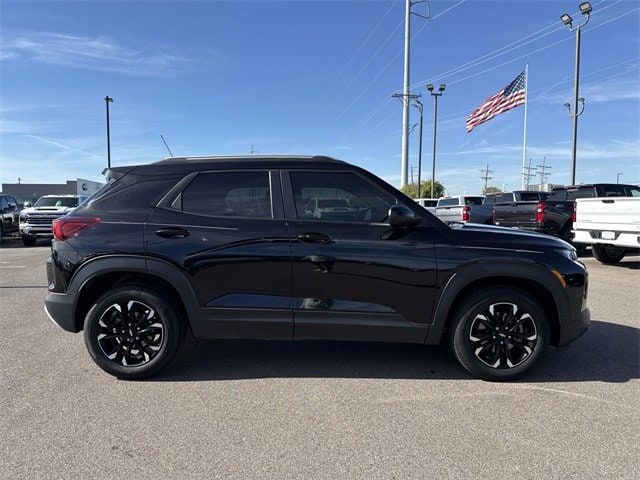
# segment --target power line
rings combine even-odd
[[[563,25],[558,26],[551,31],[538,36],[523,43],[523,41],[544,31],[557,25],[557,22],[554,23],[522,38],[482,56],[434,76],[427,80],[412,85],[413,88],[432,81],[435,79],[442,79],[460,73],[469,69],[487,62],[538,40],[557,31],[564,29]],[[616,1],[591,14],[599,13],[616,4],[623,0],[616,0]],[[596,6],[604,1],[604,0],[593,5]]]
[[[532,178],[533,178],[538,174],[536,173],[531,173],[537,169],[535,167],[531,167],[531,163],[532,159],[530,157],[529,159],[528,166],[524,167],[523,168],[523,175],[525,183],[525,190],[528,190]]]
[[[480,178],[484,181],[484,184],[483,193],[486,193],[488,185],[488,181],[493,178],[493,177],[489,175],[494,171],[489,169],[489,164],[487,164],[486,169],[481,169],[480,171],[482,174]]]
[[[399,1],[400,0],[395,0],[389,7],[382,17],[368,35],[363,41],[340,71],[333,79],[322,94],[321,93],[320,99],[322,99],[335,83],[344,73],[367,43],[372,37],[389,14]]]
[[[539,171],[538,173],[540,177],[540,185],[544,185],[545,183],[545,177],[549,177],[552,173],[547,173],[547,170],[549,170],[552,168],[550,165],[546,165],[546,155],[543,159],[542,165],[537,165]]]

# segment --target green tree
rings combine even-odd
[[[418,187],[417,183],[412,183],[406,185],[400,190],[407,195],[412,198],[418,198]],[[420,194],[420,198],[429,198],[431,195],[431,180],[426,180],[422,182]],[[434,187],[434,198],[439,198],[444,196],[445,190],[444,186],[439,182],[435,180]]]
[[[493,186],[488,186],[484,189],[483,194],[497,193],[501,192],[501,189],[498,188]]]

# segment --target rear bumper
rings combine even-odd
[[[81,330],[75,325],[74,313],[75,295],[50,292],[45,296],[44,306],[45,312],[50,319],[61,328],[66,331],[75,333]]]
[[[573,242],[592,245],[593,244],[611,245],[616,247],[627,248],[640,248],[640,233],[636,232],[623,232],[611,230],[615,238],[611,239],[605,239],[601,238],[603,232],[599,231],[574,230]]]

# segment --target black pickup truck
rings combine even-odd
[[[567,242],[571,242],[574,214],[575,200],[579,198],[614,197],[625,197],[631,195],[630,190],[633,186],[620,184],[601,184],[584,184],[564,187],[554,188],[548,198],[544,192],[513,192],[525,194],[536,194],[539,198],[524,198],[506,203],[496,201],[493,210],[493,223],[498,226],[513,227],[544,233],[559,237]]]

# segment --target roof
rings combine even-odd
[[[250,161],[254,162],[258,161],[273,162],[312,162],[345,163],[341,161],[330,157],[322,156],[283,155],[255,155],[241,156],[236,155],[232,156],[196,156],[174,157],[168,157],[155,164],[194,163],[209,163],[218,162],[225,163],[238,161],[243,162]]]

